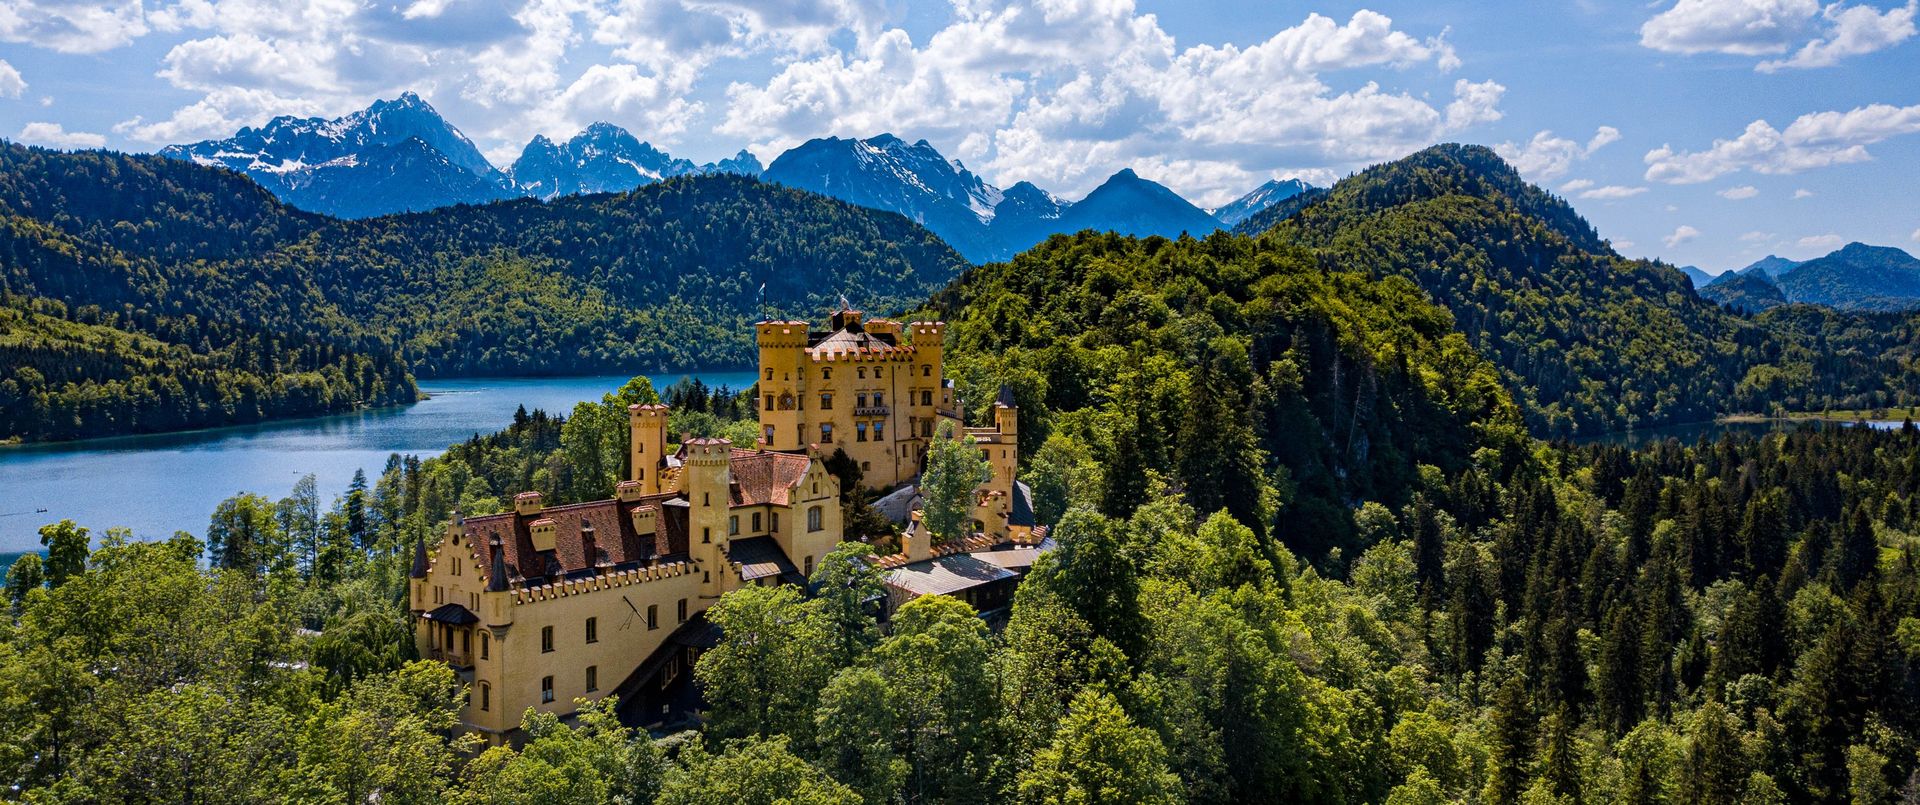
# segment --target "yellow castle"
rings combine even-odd
[[[547,507],[538,491],[518,494],[510,513],[454,519],[433,550],[416,546],[409,591],[418,651],[453,665],[470,692],[461,716],[464,727],[498,743],[514,733],[526,708],[570,716],[576,701],[620,694],[623,714],[640,724],[657,721],[685,692],[694,659],[718,639],[702,615],[721,595],[745,585],[805,584],[816,563],[843,539],[839,481],[823,463],[839,449],[861,465],[865,485],[892,488],[916,477],[939,419],[959,420],[953,392],[941,373],[941,322],[863,321],[859,311],[841,310],[827,332],[811,332],[804,321],[759,323],[761,443],[746,450],[721,439],[687,438],[670,452],[666,405],[635,405],[629,409],[631,472],[612,499]],[[936,549],[909,520],[901,553],[881,561],[890,572],[890,603],[927,592],[955,593],[982,609],[1006,604],[1019,573],[1031,564],[1030,530],[1016,503],[1017,412],[1003,390],[991,427],[966,428],[993,468],[993,478],[978,489],[974,536]]]

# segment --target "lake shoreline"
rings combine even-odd
[[[32,442],[0,450],[0,513],[20,514],[0,519],[0,553],[38,549],[38,527],[67,518],[100,534],[108,527],[127,526],[141,539],[162,539],[179,529],[202,535],[218,502],[244,491],[280,499],[302,475],[314,474],[323,502],[344,493],[357,470],[374,483],[392,455],[433,457],[460,443],[508,428],[518,408],[566,416],[579,401],[597,401],[632,378],[631,374],[551,378],[458,378],[421,381],[429,397],[411,405],[374,408],[311,417],[152,434],[134,434],[55,442]],[[754,383],[754,371],[681,373],[649,377],[660,390],[685,376],[716,386],[743,388]]]

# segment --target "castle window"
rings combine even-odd
[[[739,518],[736,514],[729,518],[728,532],[731,537],[739,534]]]
[[[866,371],[864,367],[858,369],[857,375],[861,379],[866,379]]]
[[[480,648],[480,659],[484,660],[489,658],[490,643],[490,639],[489,635],[483,632],[481,635]]]
[[[875,392],[873,396],[873,405],[876,407],[884,406],[884,393],[880,392]]]
[[[765,379],[770,380],[774,380],[774,371],[771,367],[765,370]]]
[[[856,408],[868,408],[868,395],[864,393],[857,394],[857,401]]]
[[[774,410],[775,406],[775,397],[771,394],[767,394],[765,397],[765,410]]]
[[[775,531],[779,531],[779,513],[776,511],[771,513],[771,530]]]
[[[756,512],[751,515],[752,519],[752,531],[756,533],[760,532],[762,529],[762,513]]]
[[[684,623],[687,619],[687,599],[682,598],[678,602],[678,621]]]
[[[833,426],[830,424],[822,424],[820,427],[821,433],[821,437],[820,441],[823,443],[832,443],[833,439]]]
[[[822,393],[820,396],[820,406],[821,410],[832,410],[832,393]]]
[[[471,632],[462,630],[461,634],[461,653],[466,654],[471,652]]]
[[[874,367],[874,377],[879,379],[882,375],[883,371],[883,367]]]
[[[861,463],[863,471],[871,471],[871,462],[865,461]]]
[[[811,577],[814,571],[814,559],[810,554],[804,558],[804,572],[806,576]]]
[[[547,676],[542,678],[541,687],[541,700],[544,704],[553,702],[555,698],[554,691],[554,684],[552,676]]]
[[[819,506],[813,506],[808,509],[807,516],[808,532],[817,532],[823,530],[823,509]]]
[[[597,679],[597,666],[587,666],[585,676],[586,683],[585,688],[587,692],[593,692],[598,690]]]
[[[710,533],[711,529],[707,527],[703,527],[702,532],[702,540],[703,544],[711,544]]]
[[[856,441],[861,442],[867,441],[867,422],[856,423]]]
[[[479,685],[480,701],[480,710],[485,711],[490,711],[490,684],[483,682]]]
[[[932,437],[934,428],[933,419],[930,418],[922,420],[922,435],[925,437]]]
[[[932,406],[932,392],[923,390],[921,393],[921,404],[924,406]]]
[[[648,630],[654,630],[658,628],[658,605],[649,605],[646,616]]]
[[[929,377],[931,374],[931,365],[923,365],[922,369],[923,377]]]
[[[884,437],[885,421],[877,421],[873,423],[873,437],[874,441],[883,441]]]
[[[822,380],[830,380],[831,376],[831,367],[823,367],[822,372]]]
[[[541,635],[541,649],[542,653],[550,653],[554,651],[553,626],[547,626],[542,628]]]
[[[598,642],[597,625],[597,617],[588,617],[585,623],[585,641],[590,644]]]

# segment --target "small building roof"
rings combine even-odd
[[[969,555],[975,558],[1002,568],[1023,572],[1032,567],[1043,550],[1037,546],[1029,546],[998,550],[980,551]]]
[[[424,615],[426,619],[450,625],[458,626],[471,625],[479,622],[479,618],[472,612],[464,606],[456,603],[449,603],[432,610]]]
[[[728,551],[728,559],[739,568],[741,579],[750,581],[769,576],[778,576],[799,573],[774,538],[763,536],[731,540]]]
[[[906,564],[891,571],[885,580],[888,585],[917,596],[951,594],[1006,579],[1018,577],[1019,573],[980,559],[974,554],[961,553]]]

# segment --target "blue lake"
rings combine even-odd
[[[391,453],[433,456],[477,433],[486,434],[506,428],[518,406],[563,414],[582,400],[597,400],[626,381],[626,376],[440,380],[419,384],[432,398],[407,407],[210,430],[0,448],[0,554],[39,549],[37,528],[60,519],[71,519],[99,535],[111,526],[127,526],[142,539],[164,538],[179,529],[202,535],[218,502],[241,491],[282,498],[303,474],[315,474],[324,503],[344,492],[357,468],[377,477]],[[692,373],[708,385],[744,389],[755,381],[752,371]],[[652,376],[658,390],[686,375]]]

